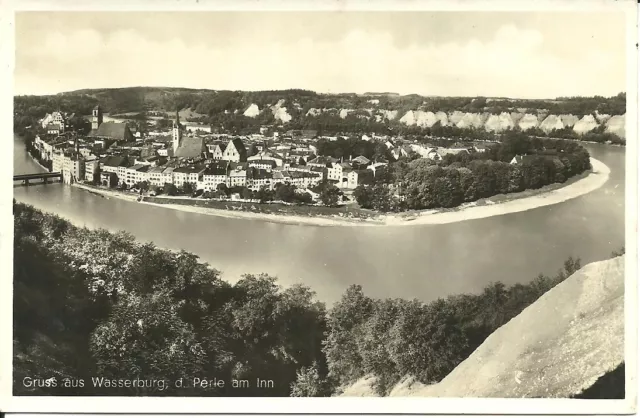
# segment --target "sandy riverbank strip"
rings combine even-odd
[[[597,159],[591,158],[592,171],[589,175],[575,182],[560,188],[532,196],[507,201],[485,206],[468,206],[460,210],[447,212],[427,212],[417,215],[412,219],[402,219],[395,215],[388,216],[385,225],[415,225],[444,224],[467,220],[478,219],[525,211],[545,206],[561,203],[593,191],[603,186],[609,178],[610,171],[609,167]]]
[[[78,183],[73,183],[72,186],[82,189],[94,194],[109,198],[113,198],[136,202],[139,196],[128,193],[125,193],[107,189],[90,186]]]
[[[345,218],[338,215],[330,216],[313,216],[285,215],[209,208],[175,204],[167,204],[144,202],[139,203],[181,211],[235,219],[242,219],[287,224],[318,226],[401,226],[443,224],[485,218],[530,210],[541,207],[560,203],[583,195],[593,191],[603,186],[609,177],[610,171],[609,167],[597,159],[591,158],[592,170],[587,176],[557,189],[530,196],[482,206],[474,206],[474,203],[464,205],[458,209],[446,211],[426,210],[416,214],[393,214],[383,215],[370,219]],[[139,196],[126,193],[87,186],[75,183],[75,186],[103,196],[118,198],[135,202]]]

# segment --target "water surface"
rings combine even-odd
[[[611,252],[624,245],[624,175],[625,147],[586,144],[592,156],[608,165],[611,170],[610,178],[602,188],[572,200],[523,212],[443,225],[418,225],[411,227],[319,227],[303,225],[289,225],[241,219],[232,219],[179,211],[97,196],[88,192],[60,184],[52,184],[13,188],[16,200],[59,215],[81,226],[128,231],[141,241],[152,241],[160,247],[189,250],[223,272],[223,278],[233,282],[245,273],[267,273],[277,276],[283,286],[302,281],[310,286],[322,300],[332,304],[350,284],[361,284],[366,294],[380,298],[416,298],[426,301],[452,294],[480,291],[489,282],[501,281],[507,284],[530,281],[539,273],[554,274],[568,256],[580,257],[584,263],[608,258]],[[21,139],[14,138],[14,175],[43,170],[26,154]]]

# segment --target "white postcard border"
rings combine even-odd
[[[625,350],[627,390],[634,395],[624,400],[515,399],[437,398],[155,398],[113,397],[12,397],[12,265],[13,231],[10,174],[12,170],[12,146],[8,140],[1,142],[0,185],[3,197],[0,203],[0,263],[1,269],[0,282],[0,409],[4,412],[53,412],[240,413],[428,413],[519,414],[622,414],[635,412],[637,405],[637,360],[638,346],[637,317],[638,286],[637,281],[638,220],[637,75],[637,4],[632,1],[518,1],[486,0],[380,1],[376,2],[347,0],[317,2],[291,1],[129,1],[75,1],[63,2],[30,0],[0,3],[0,81],[1,85],[0,112],[4,137],[12,136],[14,47],[13,12],[31,10],[178,11],[230,10],[313,11],[465,10],[504,11],[587,11],[592,12],[618,10],[627,13],[627,107],[626,130],[627,134],[626,163],[626,246],[625,315],[626,343]]]

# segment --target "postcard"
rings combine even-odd
[[[66,5],[26,0],[2,5],[2,117],[6,140],[2,149],[1,288],[0,409],[4,412],[416,413],[569,414],[631,413],[637,410],[637,159],[637,4],[632,1],[537,2],[468,1],[320,2],[86,2]]]

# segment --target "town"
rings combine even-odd
[[[143,133],[125,121],[105,121],[101,106],[96,104],[91,116],[91,131],[85,135],[78,134],[71,121],[76,116],[59,111],[50,113],[40,120],[39,132],[34,141],[37,159],[52,172],[61,172],[64,183],[81,183],[154,196],[160,194],[239,200],[254,199],[259,191],[274,191],[280,185],[293,186],[296,195],[309,195],[298,201],[308,203],[321,201],[319,189],[329,187],[337,191],[342,202],[352,200],[353,192],[359,185],[372,185],[377,175],[391,162],[410,156],[438,161],[448,154],[454,154],[485,151],[486,143],[464,144],[448,148],[431,147],[398,137],[374,135],[362,135],[359,139],[363,141],[378,141],[387,149],[386,155],[374,161],[360,154],[339,159],[318,153],[317,141],[321,139],[332,141],[338,140],[339,136],[319,136],[315,130],[305,130],[280,132],[269,126],[260,127],[259,133],[239,136],[226,133],[212,133],[208,126],[199,126],[195,129],[181,123],[177,110],[171,127],[153,129]]]

